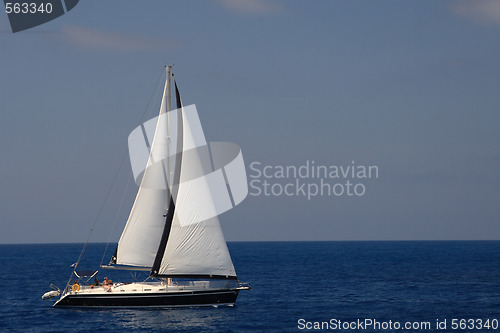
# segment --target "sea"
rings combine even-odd
[[[71,266],[79,257],[84,244],[44,244],[0,245],[0,332],[322,332],[476,332],[499,331],[500,309],[500,241],[372,241],[363,242],[339,241],[335,242],[233,242],[228,244],[239,279],[250,284],[253,290],[241,292],[234,307],[155,309],[77,309],[53,308],[51,300],[42,300],[41,295],[50,290],[51,283],[63,289],[73,272]],[[78,269],[98,269],[107,244],[88,244]],[[105,270],[96,274],[101,281],[106,276],[116,282],[145,278],[141,276],[132,277],[130,273]],[[106,263],[115,246],[107,248]]]

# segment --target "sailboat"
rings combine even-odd
[[[150,121],[139,127],[135,134],[141,135],[154,127],[154,136],[150,142],[146,166],[136,179],[140,186],[128,219],[109,264],[100,268],[149,272],[147,279],[141,282],[93,284],[89,285],[73,278],[92,277],[98,272],[78,273],[76,266],[64,290],[56,288],[41,297],[47,299],[60,296],[53,306],[60,307],[173,307],[234,305],[240,291],[252,289],[249,285],[239,281],[217,217],[222,212],[241,202],[248,192],[241,151],[233,146],[222,146],[206,142],[194,105],[184,107],[170,66],[166,66],[166,77],[159,115],[154,121],[155,125]],[[129,151],[133,142],[141,142],[133,132],[129,138]],[[171,92],[175,87],[176,109],[172,111]]]

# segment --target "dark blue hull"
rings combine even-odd
[[[67,294],[53,305],[59,307],[181,307],[198,306],[221,305],[227,305],[234,304],[240,290],[230,289],[223,289],[221,290],[177,292],[159,293],[116,293],[94,294]]]

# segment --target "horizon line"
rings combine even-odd
[[[500,239],[430,239],[426,240],[410,239],[392,240],[388,239],[384,240],[382,239],[380,240],[252,240],[228,241],[225,243],[307,243],[346,242],[496,242],[500,241]],[[0,246],[5,245],[70,245],[93,244],[116,244],[118,243],[106,242],[87,242],[89,243],[81,242],[42,242],[38,243],[0,243]]]

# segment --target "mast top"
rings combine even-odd
[[[168,112],[172,110],[171,105],[172,105],[171,98],[171,85],[172,69],[172,65],[167,65],[166,67],[165,65],[166,73],[166,79],[164,95],[166,92],[166,96],[164,96],[166,99],[166,111]]]

